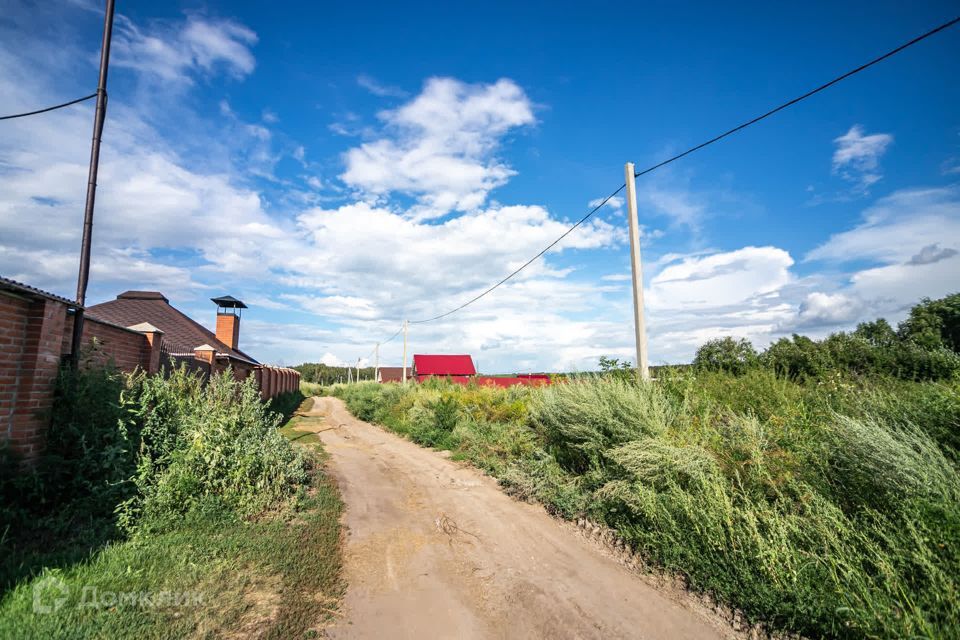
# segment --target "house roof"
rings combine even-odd
[[[199,345],[210,345],[219,353],[235,359],[253,364],[259,364],[256,360],[238,349],[232,349],[217,338],[214,333],[174,307],[170,305],[168,300],[161,292],[143,291],[127,291],[117,296],[115,300],[87,307],[86,311],[87,315],[111,323],[128,327],[147,322],[164,332],[164,342],[171,353],[192,353]]]
[[[72,306],[77,306],[76,302],[49,292],[34,287],[11,279],[0,276],[0,289],[12,292],[32,298],[41,297],[60,302]]]
[[[448,375],[452,376],[475,375],[476,371],[474,364],[470,355],[414,355],[414,367],[417,375]]]
[[[402,381],[403,367],[379,367],[380,379],[383,382],[397,382]],[[412,367],[407,367],[407,373],[408,379],[412,378],[413,373],[412,371]]]

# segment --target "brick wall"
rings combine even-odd
[[[65,301],[15,289],[13,293],[0,289],[0,441],[7,441],[10,449],[29,461],[43,449],[53,404],[55,383],[62,361],[71,351],[73,318]],[[92,363],[113,362],[120,370],[131,371],[139,368],[155,374],[168,364],[160,359],[164,350],[162,332],[139,332],[87,317],[84,322],[83,343],[85,347],[95,343]],[[263,398],[268,399],[280,394],[296,391],[299,387],[299,373],[291,369],[251,365],[214,357],[211,352],[212,363],[207,363],[191,358],[198,368],[219,371],[231,365],[239,381],[255,375]]]
[[[54,387],[60,364],[62,337],[66,314],[66,306],[60,302],[43,298],[32,299],[0,294],[0,419],[0,435],[9,442],[10,449],[27,459],[34,457],[43,447],[48,419],[53,400]]]
[[[132,371],[139,367],[147,371],[151,370],[152,346],[146,335],[142,333],[103,322],[86,315],[84,319],[82,342],[85,349],[95,345],[91,351],[93,358],[90,364],[106,364],[110,362],[123,371]],[[73,326],[73,318],[71,314],[66,319],[61,348],[61,353],[66,355],[70,354]]]

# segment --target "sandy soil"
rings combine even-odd
[[[689,638],[706,639],[738,636],[726,623],[676,589],[657,589],[621,565],[571,527],[552,518],[540,507],[516,501],[502,493],[494,480],[475,470],[352,417],[338,399],[317,398],[311,413],[326,417],[319,435],[331,457],[330,470],[338,483],[346,505],[345,575],[348,586],[341,617],[325,631],[332,638]]]

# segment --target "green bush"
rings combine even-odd
[[[283,418],[263,404],[251,379],[241,384],[228,372],[213,376],[205,386],[183,367],[173,371],[169,378],[140,376],[130,394],[139,409],[137,417],[143,436],[135,483],[139,493],[122,505],[122,525],[130,532],[159,530],[168,525],[171,519],[181,518],[197,505],[215,500],[225,508],[241,515],[252,515],[293,496],[307,480],[307,460],[276,430]]]
[[[724,338],[707,341],[697,351],[693,363],[695,369],[706,371],[722,371],[736,375],[741,375],[756,365],[758,360],[757,354],[751,343],[745,339],[735,339],[731,337]]]

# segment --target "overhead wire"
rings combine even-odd
[[[918,43],[960,22],[960,17],[956,17],[865,63],[832,79],[816,88],[786,102],[768,111],[687,150],[634,173],[635,178],[645,175],[687,156],[767,118],[889,58]],[[435,321],[453,314],[478,301],[514,277],[538,259],[585,222],[604,206],[607,202],[625,188],[625,184],[608,196],[549,245],[518,268],[493,285],[464,303],[448,311],[426,319],[408,321],[412,324],[421,324]]]
[[[8,115],[4,116],[0,116],[0,120],[6,120],[20,118],[40,114],[59,109],[88,100],[97,96],[97,92],[68,102],[32,111]]]

